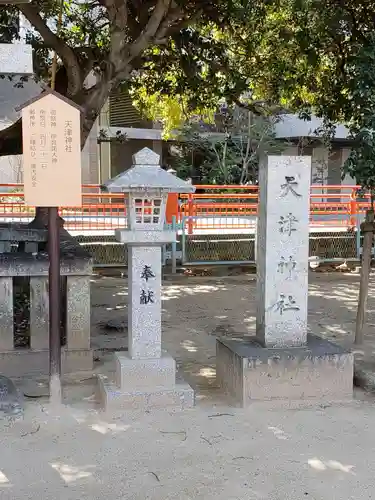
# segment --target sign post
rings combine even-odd
[[[50,394],[51,402],[61,402],[61,345],[60,334],[61,312],[60,279],[60,225],[58,213],[58,207],[77,207],[82,206],[80,127],[80,108],[74,103],[48,88],[44,93],[23,105],[22,110],[23,135],[24,196],[26,205],[38,207],[48,207],[48,241],[49,267],[49,338],[50,360]]]

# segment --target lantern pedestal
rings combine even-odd
[[[182,381],[176,382],[176,361],[161,349],[161,246],[176,240],[176,233],[165,229],[165,211],[167,198],[170,193],[186,193],[193,192],[195,188],[159,167],[160,156],[145,147],[133,156],[134,164],[131,168],[104,184],[110,192],[127,193],[125,198],[127,222],[127,229],[116,230],[116,239],[128,246],[128,322],[129,354],[115,353],[116,369],[116,377],[113,384],[104,377],[99,375],[99,398],[105,409],[137,410],[145,410],[153,408],[182,408],[194,406],[194,390]]]
[[[128,264],[129,268],[128,281],[129,298],[128,303],[128,320],[129,350],[128,354],[120,353],[115,353],[116,367],[116,374],[114,383],[109,382],[105,377],[99,375],[99,398],[105,410],[145,410],[155,408],[185,408],[194,406],[194,391],[190,386],[182,381],[176,382],[176,365],[175,360],[161,349],[161,244],[175,240],[175,235],[170,231],[139,231],[135,233],[128,230],[120,230],[115,234],[119,240],[128,245]],[[141,242],[147,240],[147,246]]]

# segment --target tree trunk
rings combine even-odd
[[[374,225],[374,211],[371,209],[366,212],[366,217],[365,221],[361,226],[361,230],[364,234],[363,241],[363,247],[361,268],[360,285],[356,323],[355,340],[355,344],[359,345],[363,344],[364,336],[363,330],[366,317],[369,281],[369,277],[371,268],[371,256],[373,243]]]

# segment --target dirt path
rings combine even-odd
[[[176,359],[188,382],[204,393],[215,387],[215,340],[217,336],[228,335],[232,336],[253,335],[255,328],[255,275],[242,276],[219,278],[206,277],[192,278],[181,277],[171,282],[165,281],[163,289],[163,345]],[[308,330],[346,346],[351,344],[354,333],[358,288],[358,276],[336,274],[310,274]],[[127,333],[109,330],[104,327],[110,319],[127,320],[127,284],[125,279],[117,278],[98,277],[93,280],[92,289],[92,342],[95,349],[106,349],[127,348]],[[369,312],[366,330],[366,355],[368,359],[375,350],[375,284],[371,283],[369,302]],[[98,353],[101,360],[98,364],[98,370],[105,363],[104,369],[111,370],[109,354]]]

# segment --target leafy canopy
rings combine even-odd
[[[1,7],[2,21],[0,28],[0,38],[8,40],[17,38],[17,29],[10,30],[18,8],[27,21],[26,38],[34,47],[36,76],[45,81],[49,81],[52,53],[56,51],[59,58],[59,69],[56,82],[56,90],[67,96],[82,107],[84,111],[82,138],[83,144],[108,95],[122,85],[128,89],[140,106],[146,104],[149,112],[162,117],[175,116],[171,121],[181,121],[184,114],[210,112],[221,98],[236,100],[248,86],[248,82],[236,60],[231,57],[227,36],[231,33],[236,34],[246,22],[259,23],[266,14],[266,2],[257,0],[90,0],[83,2],[79,0],[64,0],[61,30],[57,31],[57,25],[60,3],[52,0],[33,0],[31,4],[26,4],[15,7]],[[1,154],[20,153],[20,124],[0,133]],[[90,73],[95,73],[96,82],[88,86],[84,83]],[[154,94],[151,100],[145,97]]]

